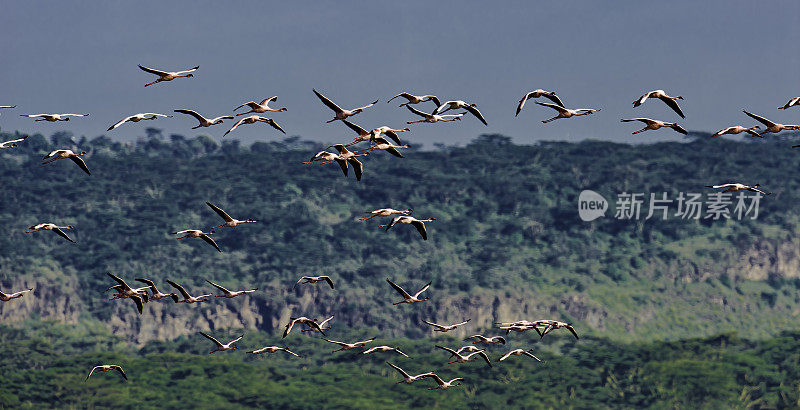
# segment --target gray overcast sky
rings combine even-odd
[[[49,134],[63,128],[91,138],[104,134],[126,141],[138,137],[148,125],[188,136],[206,133],[219,140],[229,124],[193,131],[194,119],[184,116],[123,126],[106,134],[106,128],[126,115],[149,111],[168,113],[177,108],[191,108],[209,116],[225,115],[242,102],[278,95],[278,103],[290,111],[271,115],[289,134],[322,141],[347,141],[354,135],[340,123],[324,124],[333,115],[311,93],[314,87],[346,109],[380,99],[379,104],[353,118],[365,128],[383,125],[401,127],[416,117],[387,100],[401,90],[475,102],[490,124],[487,128],[471,116],[460,122],[416,125],[405,135],[411,144],[463,144],[482,133],[502,133],[523,144],[543,139],[608,139],[614,141],[648,141],[679,135],[667,129],[631,136],[638,124],[620,124],[619,118],[645,116],[672,121],[681,119],[658,100],[632,110],[631,102],[644,92],[660,88],[685,98],[681,103],[687,118],[680,121],[687,129],[713,131],[730,125],[754,123],[740,112],[744,108],[784,123],[800,123],[800,109],[781,111],[775,108],[800,93],[800,5],[799,1],[678,1],[460,2],[294,2],[164,2],[49,2],[5,2],[0,17],[0,79],[0,104],[19,105],[15,110],[2,110],[1,129]],[[514,108],[524,92],[537,88],[556,90],[568,107],[603,108],[594,115],[542,124],[554,111],[531,104],[515,119]],[[173,70],[200,65],[195,77],[143,88],[155,77],[139,70],[137,64]],[[248,125],[229,135],[247,142],[284,138],[267,125]],[[17,115],[42,112],[89,112],[92,116],[63,123],[35,122]]]

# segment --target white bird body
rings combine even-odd
[[[150,291],[149,299],[156,300],[160,300],[166,298],[173,298],[174,293],[167,294],[159,291],[154,282],[148,279],[144,278],[138,278],[134,280],[147,284]]]
[[[405,149],[411,147],[408,145],[394,145],[390,143],[382,137],[376,137],[372,139],[373,145],[369,148],[365,150],[356,152],[357,154],[364,153],[369,153],[373,151],[378,150],[386,151],[395,156],[403,159],[403,155],[397,149]]]
[[[649,98],[656,98],[661,100],[677,113],[681,118],[685,118],[685,117],[676,101],[677,100],[681,100],[684,98],[680,96],[672,97],[666,94],[665,90],[654,90],[646,93],[633,102],[633,108],[637,107],[641,105]]]
[[[750,186],[739,183],[725,183],[727,184],[713,185],[708,185],[705,187],[716,189],[720,189],[724,188],[723,192],[733,192],[745,190],[756,192],[760,193],[764,195],[769,195],[772,193],[768,193],[759,189],[760,184]]]
[[[322,322],[318,322],[318,328],[312,327],[307,328],[309,329],[303,329],[300,331],[305,332],[311,332],[326,331],[332,328],[330,327],[332,326],[325,327],[326,324],[334,318],[334,314],[329,317]]]
[[[118,127],[126,122],[134,122],[134,123],[146,120],[154,120],[160,117],[169,118],[173,117],[171,115],[167,115],[156,113],[138,113],[124,118],[111,126],[106,131],[110,131]]]
[[[261,117],[257,115],[253,115],[251,116],[245,117],[236,122],[230,129],[223,134],[223,137],[229,133],[233,131],[239,126],[243,124],[254,124],[260,122],[266,123],[276,129],[285,134],[285,132],[281,126],[277,124],[274,120],[269,118]]]
[[[434,327],[433,331],[437,332],[436,331],[445,333],[455,329],[466,324],[472,319],[468,319],[462,322],[450,325],[443,325],[431,322],[423,319],[423,322],[429,325]]]
[[[349,151],[344,144],[336,144],[329,146],[335,148],[339,152],[338,157],[339,157],[336,161],[342,169],[345,176],[347,176],[347,164],[352,165],[357,181],[360,181],[363,171],[363,164],[356,157],[369,155],[366,153],[357,153]]]
[[[176,112],[191,115],[199,121],[199,125],[191,128],[196,129],[202,127],[208,127],[222,123],[224,119],[234,119],[234,116],[220,116],[210,119],[205,117],[193,110],[185,109],[178,109],[173,111]]]
[[[478,339],[473,341],[474,344],[480,343],[489,344],[498,343],[502,344],[506,344],[506,340],[502,336],[486,337],[480,334],[476,334],[468,337],[463,340]]]
[[[442,389],[446,389],[452,387],[460,386],[462,384],[456,382],[465,380],[459,377],[446,381],[442,379],[437,375],[433,373],[429,373],[431,374],[426,374],[422,377],[428,377],[433,379],[439,386],[435,388],[429,388],[428,390]]]
[[[30,233],[38,231],[47,230],[51,231],[63,237],[71,242],[76,243],[62,230],[67,229],[74,229],[73,225],[64,226],[60,226],[50,223],[42,223],[29,227],[29,230],[26,231],[26,233]]]
[[[322,275],[324,276],[302,276],[295,284],[292,289],[293,289],[299,284],[304,283],[302,284],[308,283],[312,284],[323,281],[327,282],[331,289],[334,289],[334,285],[331,278],[328,276]]]
[[[413,113],[422,117],[422,120],[414,121],[408,121],[407,124],[421,123],[424,122],[428,123],[445,122],[460,120],[464,113],[456,114],[448,114],[444,115],[430,114],[420,111],[412,107],[407,105],[406,107]]]
[[[575,116],[579,116],[588,115],[592,114],[597,111],[600,111],[600,109],[583,108],[575,109],[568,109],[556,104],[548,103],[536,102],[536,104],[551,108],[557,111],[560,113],[556,116],[546,120],[542,120],[543,123],[547,123],[555,120],[561,118],[569,118]]]
[[[796,130],[800,129],[800,125],[786,125],[773,122],[761,116],[750,113],[745,110],[743,110],[744,113],[754,119],[760,122],[766,126],[765,130],[759,134],[762,136],[767,133],[778,133],[784,130]]]
[[[404,215],[395,217],[389,224],[385,225],[379,225],[379,227],[386,227],[386,232],[392,227],[397,224],[409,224],[414,226],[418,231],[423,239],[423,240],[427,240],[427,231],[424,222],[431,222],[436,220],[435,218],[421,219],[417,219],[413,217]]]
[[[369,339],[355,342],[351,343],[343,342],[327,339],[322,339],[330,343],[337,344],[341,347],[340,348],[331,352],[350,350],[362,348],[367,344],[375,340],[374,337]]]
[[[0,301],[5,302],[7,302],[13,299],[19,298],[23,297],[26,293],[30,292],[34,289],[33,288],[29,288],[29,289],[11,293],[7,294],[1,291],[0,292]]]
[[[121,366],[117,365],[100,365],[92,368],[85,381],[87,381],[91,375],[97,372],[118,371],[127,382],[127,377],[124,371]]]
[[[507,353],[498,359],[498,363],[505,360],[511,356],[527,355],[527,356],[531,357],[540,362],[542,362],[540,359],[531,353],[532,349],[528,350],[520,349],[516,349]]]
[[[386,102],[388,103],[395,99],[399,97],[403,98],[407,100],[407,102],[399,105],[399,107],[406,106],[413,104],[418,104],[427,101],[432,101],[437,107],[441,105],[439,99],[434,95],[424,95],[418,96],[406,92],[402,92],[397,95],[393,97]]]
[[[40,114],[32,114],[20,115],[29,118],[39,118],[34,121],[47,121],[51,122],[64,121],[70,121],[70,117],[84,117],[90,114],[75,114],[71,113],[57,114],[50,114],[42,113]]]
[[[207,233],[201,230],[193,229],[184,230],[173,232],[173,234],[178,235],[185,235],[175,239],[194,238],[200,238],[220,252],[222,252],[220,248],[216,243],[209,235],[213,234],[215,232],[213,230]]]
[[[74,153],[72,150],[66,149],[61,149],[59,150],[55,150],[51,152],[43,158],[43,165],[52,163],[60,159],[70,159],[77,165],[85,172],[89,175],[92,175],[88,168],[84,161],[79,157],[87,154],[84,150],[78,154]]]
[[[639,130],[633,132],[632,134],[637,134],[643,132],[647,130],[656,130],[664,127],[671,128],[676,131],[685,135],[689,133],[686,130],[678,124],[674,123],[656,120],[648,118],[633,118],[629,119],[622,119],[621,122],[628,122],[637,121],[642,122],[647,125]]]
[[[526,102],[528,100],[532,98],[536,98],[543,97],[547,98],[557,105],[564,107],[564,105],[560,98],[552,91],[548,91],[541,89],[536,89],[536,90],[526,93],[520,100],[516,109],[515,117],[520,113]]]
[[[249,223],[254,223],[258,221],[252,219],[240,220],[233,218],[223,210],[210,202],[206,202],[207,205],[225,221],[225,223],[217,226],[211,227],[212,230],[221,227],[235,227],[242,224]]]
[[[215,295],[215,297],[219,297],[232,298],[254,292],[258,290],[258,288],[251,289],[249,290],[231,291],[227,289],[222,286],[208,280],[205,281],[210,284],[224,293],[221,295]]]
[[[383,208],[375,210],[371,211],[367,211],[372,215],[362,218],[359,218],[360,221],[368,220],[368,219],[379,216],[383,217],[390,216],[394,214],[401,214],[406,215],[414,211],[410,208],[403,210],[397,210],[390,208]]]
[[[453,361],[448,362],[447,364],[458,363],[466,363],[481,358],[492,368],[492,364],[483,348],[465,355],[457,351],[443,346],[435,345],[435,347],[446,351],[451,353],[451,357],[456,357]]]
[[[430,372],[424,373],[413,376],[410,375],[401,368],[389,362],[386,363],[393,368],[402,375],[403,379],[395,383],[410,383],[419,380],[434,373]]]
[[[274,97],[267,98],[258,103],[251,101],[244,103],[233,110],[235,111],[242,107],[247,106],[251,109],[248,111],[236,114],[236,116],[245,115],[251,113],[279,112],[287,111],[286,107],[275,109],[269,107],[269,103],[277,100],[277,96],[272,96]]]
[[[573,335],[576,339],[580,339],[574,327],[569,324],[568,323],[554,320],[544,320],[546,326],[544,330],[540,332],[540,338],[553,330],[564,328],[568,329]]]
[[[267,346],[256,350],[250,351],[249,353],[255,354],[274,353],[279,351],[283,351],[296,357],[301,357],[288,349],[288,347],[271,346]]]
[[[18,146],[18,143],[22,142],[28,138],[28,135],[26,135],[21,138],[7,141],[0,143],[0,149],[8,149],[13,148]]]
[[[173,79],[184,77],[193,77],[192,73],[200,67],[198,66],[185,70],[172,72],[158,70],[139,65],[140,69],[146,72],[159,76],[159,78],[151,83],[145,84],[145,87],[161,82],[175,80]]]
[[[298,323],[304,324],[318,331],[323,335],[325,335],[324,331],[316,321],[305,317],[299,317],[295,318],[290,318],[290,322],[286,326],[283,335],[283,339],[288,335],[295,324]]]
[[[349,110],[343,109],[334,103],[334,102],[315,90],[313,90],[316,96],[329,108],[333,110],[335,114],[334,118],[326,122],[329,123],[338,120],[343,120],[347,118],[355,115],[372,106],[378,102],[377,100],[365,106],[359,107]]]
[[[196,303],[207,302],[208,301],[207,297],[214,296],[211,294],[205,294],[197,296],[192,296],[180,285],[170,280],[165,281],[172,286],[177,289],[183,298],[182,300],[175,294],[171,294],[172,299],[176,303],[185,303],[189,304]]]
[[[443,103],[433,111],[433,115],[441,114],[452,109],[463,109],[465,110],[477,118],[483,123],[488,126],[487,122],[480,112],[476,107],[476,104],[470,104],[464,101],[460,100],[451,100]]]
[[[199,332],[199,333],[213,342],[217,347],[208,354],[212,354],[218,351],[234,350],[239,348],[233,344],[244,338],[241,336],[228,342],[224,344],[220,342],[215,338],[203,332]]]
[[[371,354],[375,352],[388,352],[393,351],[400,355],[408,358],[409,356],[401,351],[398,347],[394,347],[383,345],[381,346],[376,346],[366,350],[360,353],[363,355]]]
[[[800,97],[794,97],[789,100],[784,106],[780,107],[777,108],[779,109],[785,109],[789,108],[793,106],[800,106]]]
[[[756,137],[762,137],[759,133],[753,130],[760,129],[760,126],[756,126],[748,128],[741,126],[733,126],[722,129],[711,136],[712,137],[718,137],[722,135],[729,134],[738,134],[744,132],[748,133]]]
[[[393,305],[398,305],[404,303],[412,303],[426,301],[430,298],[420,298],[420,294],[426,291],[430,286],[433,282],[429,282],[424,286],[416,293],[412,296],[402,288],[387,278],[386,281],[403,297],[403,301],[393,303]]]

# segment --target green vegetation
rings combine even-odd
[[[207,278],[232,287],[260,287],[248,308],[255,319],[240,325],[272,332],[290,312],[313,317],[336,314],[337,326],[373,328],[393,337],[419,338],[429,333],[419,318],[447,321],[472,317],[476,331],[490,326],[491,321],[554,317],[575,323],[581,333],[628,341],[706,336],[737,330],[760,338],[797,328],[800,309],[799,244],[795,237],[800,199],[800,155],[781,140],[746,142],[701,138],[688,142],[633,146],[595,141],[518,146],[500,135],[484,135],[464,147],[441,147],[436,151],[411,150],[403,160],[376,152],[366,158],[364,181],[343,177],[337,166],[300,165],[323,146],[295,138],[243,147],[234,140],[220,144],[205,136],[189,139],[174,134],[166,141],[154,133],[134,144],[116,142],[104,137],[74,141],[66,134],[31,137],[18,148],[1,152],[0,226],[8,233],[0,238],[0,284],[8,286],[18,279],[82,301],[66,305],[84,320],[107,321],[132,307],[106,302],[99,292],[109,287],[108,270],[126,278],[149,276],[166,289],[165,278],[185,283],[189,289],[205,289]],[[617,192],[667,192],[672,199],[680,192],[705,192],[704,184],[729,182],[759,183],[775,195],[762,199],[759,220],[618,220],[609,216],[587,224],[577,217],[577,194],[588,187],[614,200]],[[438,218],[428,225],[430,240],[422,241],[412,227],[400,226],[388,232],[376,228],[380,221],[357,222],[363,211],[387,206],[414,209],[414,216]],[[214,237],[225,252],[220,254],[198,239],[175,240],[170,231],[189,228],[209,228],[220,220],[204,203],[209,199],[237,217],[258,219],[260,223],[220,229]],[[388,277],[409,288],[432,280],[431,302],[408,311],[386,307],[396,296],[383,280]],[[41,155],[56,147],[87,150],[92,177],[84,174],[68,160],[40,166]],[[298,276],[317,272],[334,275],[338,285],[335,293],[308,286],[289,291]],[[25,228],[41,221],[75,225],[73,245],[48,232],[24,234]],[[58,306],[36,305],[29,314],[48,318],[59,317]],[[140,332],[126,335],[139,343],[154,338]],[[242,304],[218,302],[237,315]],[[177,327],[185,333],[197,329],[195,321]],[[209,310],[196,309],[197,314],[209,318]],[[161,320],[145,315],[143,321]]]
[[[186,408],[184,400],[205,408],[259,407],[264,408],[520,408],[788,408],[800,405],[800,333],[794,332],[759,341],[742,340],[730,334],[705,339],[627,344],[589,337],[576,342],[569,334],[552,334],[539,343],[535,334],[510,335],[510,344],[535,348],[543,364],[524,357],[511,358],[490,368],[480,362],[446,365],[447,355],[432,346],[434,341],[401,339],[375,341],[401,347],[412,359],[390,354],[362,356],[355,352],[330,353],[336,346],[312,337],[292,335],[284,341],[262,334],[247,334],[239,351],[207,354],[212,345],[198,334],[168,342],[152,342],[139,349],[112,346],[115,336],[59,325],[29,323],[25,330],[0,326],[0,407],[27,408]],[[413,373],[434,370],[444,378],[465,377],[464,385],[443,391],[426,391],[436,384],[427,379],[409,385],[396,383],[401,377],[384,362],[388,360]],[[281,352],[259,356],[246,353],[243,349],[285,343],[303,357],[297,359]],[[117,373],[100,373],[83,383],[90,367],[103,363],[121,364],[130,378],[126,384]],[[440,335],[435,342],[457,347],[461,342]],[[512,347],[490,347],[492,360]]]

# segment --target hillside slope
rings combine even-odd
[[[322,147],[296,138],[244,147],[229,141],[221,146],[208,137],[143,140],[133,146],[103,138],[73,142],[61,134],[49,139],[34,135],[20,148],[0,152],[0,289],[36,288],[35,294],[0,306],[0,323],[11,323],[33,317],[67,323],[98,322],[134,343],[171,339],[200,330],[243,327],[277,333],[290,316],[320,317],[335,314],[334,328],[371,328],[387,336],[417,338],[431,334],[421,319],[448,322],[471,318],[471,325],[455,335],[489,328],[494,321],[553,317],[573,322],[580,332],[622,340],[695,337],[736,330],[758,339],[800,326],[800,253],[797,239],[800,155],[781,140],[750,142],[713,140],[633,146],[594,141],[517,146],[500,136],[482,136],[465,147],[430,151],[410,150],[402,160],[377,151],[366,158],[363,181],[343,177],[337,166],[300,165]],[[758,220],[616,220],[611,209],[605,218],[583,223],[577,216],[577,195],[584,189],[592,189],[612,200],[621,192],[661,193],[704,192],[704,185],[731,181],[761,184],[774,194],[761,200]],[[166,278],[186,284],[190,291],[210,290],[206,278],[233,288],[258,287],[260,291],[245,298],[191,306],[151,302],[140,318],[128,303],[108,302],[104,290],[111,284],[104,272],[112,272],[124,278],[149,277],[167,291]],[[359,223],[364,211],[381,207],[414,208],[414,217],[438,219],[428,224],[429,241],[422,241],[411,226],[398,226],[384,233],[377,218]],[[258,223],[218,229],[214,237],[225,252],[218,253],[198,239],[176,240],[169,232],[190,228],[205,229],[221,221],[204,203],[211,200],[236,217],[257,219]],[[84,174],[68,160],[40,166],[41,155],[56,146],[87,150],[91,177]],[[410,290],[432,280],[429,303],[393,307],[398,295],[385,283],[388,277]],[[48,232],[24,233],[27,227],[41,222],[75,225],[73,245]],[[309,284],[290,290],[297,278],[308,273],[333,275],[337,288]]]

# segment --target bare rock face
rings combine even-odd
[[[15,292],[32,288],[34,290],[20,298],[13,299],[7,302],[0,302],[0,323],[8,324],[23,321],[35,315],[43,320],[54,321],[67,324],[76,324],[85,305],[76,292],[68,292],[67,289],[78,289],[78,284],[75,278],[66,277],[60,283],[52,284],[48,281],[39,281],[31,276],[24,276],[0,282],[0,288],[7,293]]]

